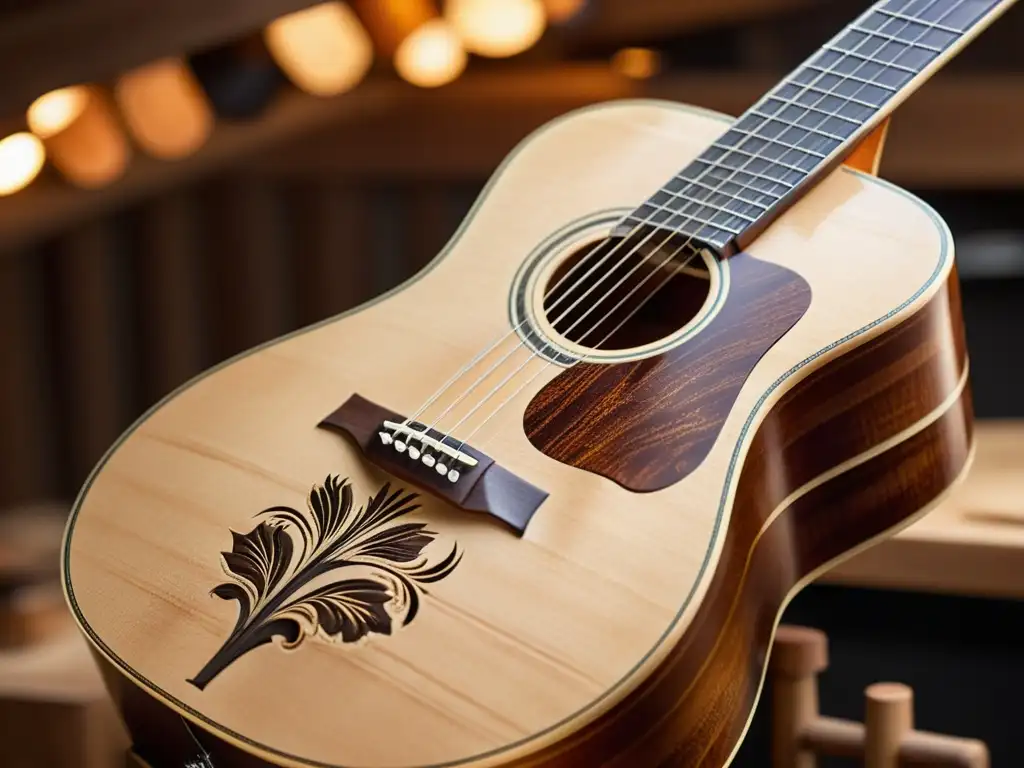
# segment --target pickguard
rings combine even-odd
[[[697,336],[655,357],[614,364],[581,363],[560,373],[533,398],[524,414],[524,429],[533,446],[552,459],[605,477],[630,490],[640,492],[657,491],[678,482],[694,471],[708,455],[748,376],[766,352],[785,335],[805,313],[811,301],[811,287],[795,272],[742,253],[729,257],[731,284],[721,310]]]

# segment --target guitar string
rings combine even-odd
[[[178,714],[190,736],[200,750],[203,768],[213,768],[213,763],[209,753],[198,739],[188,722],[183,715]],[[188,765],[192,765],[191,761]]]
[[[716,208],[710,202],[710,198],[715,194],[719,193],[719,190],[731,182],[735,187],[736,183],[732,181],[733,177],[738,173],[745,171],[748,165],[756,159],[771,159],[765,158],[759,153],[754,153],[749,155],[748,160],[737,168],[732,169],[720,183],[718,187],[716,187],[712,190],[711,194],[707,195],[708,200],[693,200],[687,202],[682,211],[676,213],[669,217],[666,221],[670,221],[674,219],[683,217],[685,209],[691,206],[696,205],[698,209],[703,208]],[[546,343],[542,349],[533,353],[527,360],[500,384],[475,405],[472,411],[467,414],[454,426],[448,430],[440,442],[444,445],[450,437],[452,432],[469,418],[487,401],[498,391],[517,373],[536,356],[549,348]],[[455,406],[460,402],[482,381],[513,353],[523,346],[523,341],[519,345],[508,353],[492,367],[489,371],[484,374],[454,403],[447,408],[444,413],[439,416],[435,419],[435,424]],[[824,69],[814,78],[800,89],[797,94],[788,100],[790,106],[802,106],[793,103],[793,99],[801,97],[813,88],[813,86],[830,74],[838,74],[837,70],[833,67]],[[719,226],[712,221],[707,223],[699,222],[701,225],[697,231],[678,249],[659,265],[659,269],[674,258],[678,253],[687,247],[703,232],[705,228],[717,229],[721,230],[724,228]],[[912,47],[916,40],[914,41],[901,41],[908,47],[897,51],[893,60],[884,62],[873,60],[870,57],[854,69],[852,74],[860,71],[860,69],[873,61],[877,64],[890,64]],[[834,42],[842,35],[846,33],[849,28],[873,13],[877,11],[882,4],[878,3],[868,9],[850,25],[841,30],[830,42]],[[835,64],[838,65],[843,63],[851,54],[855,53],[862,47],[864,43],[871,39],[870,31],[861,29],[860,31],[867,33],[865,39],[851,50],[843,52]],[[764,140],[764,137],[757,136],[756,134],[749,134],[743,139],[723,154],[723,158],[728,155],[741,148],[751,139],[759,139]],[[798,145],[808,137],[805,136],[797,140],[797,145],[786,149],[776,160],[780,161],[792,151],[801,151],[808,150],[813,153],[813,147],[801,147]],[[675,271],[668,276],[655,290],[656,292],[673,277],[688,265],[697,254],[695,254],[677,267]],[[825,116],[819,121],[815,127],[822,125],[830,117],[839,114],[843,107],[848,106],[851,102],[851,98],[847,97],[846,101],[840,104],[839,108],[831,113],[825,113]],[[836,90],[826,92],[809,108],[805,107],[802,114],[799,119],[803,117],[810,112],[812,108],[823,101],[830,96],[835,95]],[[622,321],[610,332],[613,333],[643,306],[654,294],[652,293]],[[628,241],[629,235],[627,235],[620,244],[609,253],[597,264],[592,266],[590,272],[592,272],[611,256],[621,245]],[[698,181],[712,172],[719,169],[718,164],[709,164],[709,168],[707,169],[695,179],[690,181]],[[629,253],[616,265],[612,269],[609,274],[613,272],[620,266],[625,263],[635,252],[639,250],[639,245]],[[805,129],[804,127],[795,123],[787,126],[783,133],[787,132],[794,127],[806,130],[808,134],[815,134],[814,128]],[[598,306],[607,299],[608,295],[614,292],[614,288],[599,299],[587,314]],[[656,273],[658,272],[653,272],[629,293],[626,298],[633,293]],[[880,26],[878,31],[882,31],[896,20],[890,18]],[[747,184],[739,185],[741,189],[751,189],[756,194],[761,194],[762,191],[751,187]],[[630,273],[634,273],[642,264],[650,260],[657,251],[657,249],[640,264],[636,266]],[[477,356],[476,361],[483,357],[498,344],[491,345],[485,352]],[[933,29],[935,25],[928,25],[925,21],[925,31],[918,39],[918,40],[931,29]],[[585,334],[584,338],[595,330],[607,317],[599,321],[597,325]],[[769,92],[755,107],[760,105],[766,100],[773,97]],[[670,241],[674,235],[668,235],[670,236],[657,247],[660,248]],[[859,87],[855,93],[859,93],[871,82],[866,82]],[[677,226],[681,226],[694,221],[695,217],[691,217]],[[568,277],[568,273],[556,284],[555,289],[564,282],[564,278]],[[641,244],[651,238],[657,232],[656,228]],[[572,365],[577,364],[589,358],[585,356]],[[830,137],[816,137],[817,141],[826,140]],[[619,280],[616,286],[620,285],[629,275]],[[575,286],[565,294],[560,298],[570,295]],[[479,425],[474,431],[474,433],[480,429],[486,422]],[[641,224],[648,222],[653,217],[647,217]],[[611,311],[613,312],[622,304],[624,299]],[[512,333],[510,330],[498,343]],[[461,372],[454,377],[452,381],[457,380],[462,372]],[[438,392],[441,393],[447,389],[448,384]],[[468,438],[468,435],[460,444],[460,448]],[[722,212],[729,213],[739,213],[737,212],[731,212],[726,209]],[[582,298],[581,296],[573,306],[576,306]],[[436,400],[438,396],[433,396],[430,401]],[[417,414],[422,412],[425,408],[421,407]],[[772,145],[770,139],[766,144],[768,146]],[[843,79],[837,85],[843,85]],[[405,423],[408,423],[412,419],[407,419]],[[784,182],[779,186],[786,186]],[[562,317],[572,309],[571,307]],[[933,4],[935,0],[933,0],[929,7]],[[591,285],[591,291],[595,287]],[[793,85],[800,85],[794,82]],[[578,324],[580,318],[574,326]],[[605,339],[599,343],[604,343]],[[522,323],[516,328],[521,327]],[[722,170],[728,170],[726,167]],[[636,228],[630,234],[634,233]],[[472,362],[469,367],[472,368]],[[779,101],[778,97],[774,97]],[[780,100],[786,102],[787,100]],[[824,112],[823,110],[817,110]]]
[[[400,426],[406,427],[435,402],[452,385],[495,349],[529,322],[525,318],[485,348],[460,369],[425,401],[414,413],[403,421]],[[640,231],[645,224],[652,223],[660,209],[656,208],[653,212],[643,219],[636,222],[632,228],[621,236],[618,243],[548,307],[549,312],[555,309],[597,269],[630,241],[633,236]],[[542,302],[549,297],[607,243],[609,239],[605,238],[598,242],[549,288],[545,291]],[[522,347],[520,343],[483,373],[463,394],[464,398],[515,352]],[[614,272],[659,232],[655,227],[648,235],[633,247],[609,272]],[[429,430],[455,406],[456,402],[439,414],[427,428]],[[686,200],[684,208],[696,203],[700,207],[712,207],[708,203],[694,200]],[[739,190],[748,189],[758,194],[766,194],[744,183]],[[718,212],[736,215],[725,208]],[[591,290],[601,283],[603,277],[592,285]],[[771,182],[779,186],[786,186],[779,182]],[[582,296],[568,311],[577,305]],[[681,213],[675,213],[670,218],[674,218]],[[713,190],[708,197],[717,193]]]
[[[540,353],[540,351],[536,351],[516,369],[479,401],[474,408],[461,419],[458,423],[448,430],[448,434],[445,439],[470,417],[488,400],[499,391],[516,375]],[[916,39],[908,41],[901,41],[906,47],[896,52],[892,59],[884,61],[870,57],[866,57],[865,61],[855,67],[853,71],[846,74],[853,75],[860,71],[863,67],[870,63],[885,65],[893,64],[897,59],[909,50],[932,29],[935,29],[934,24],[929,24],[925,22],[925,29]],[[671,254],[659,265],[658,270],[652,272],[624,298],[614,307],[593,327],[585,334],[584,338],[595,330],[612,314],[613,314],[624,301],[642,285],[660,270],[662,266],[667,263],[690,244],[700,233],[704,228],[703,226],[693,235],[678,249]],[[695,257],[692,256],[681,264],[667,277],[636,307],[614,328],[610,331],[608,335],[598,343],[598,348],[640,309],[670,280]],[[500,411],[502,407],[513,399],[516,395],[552,364],[549,360],[537,373],[521,386],[483,421],[470,433],[463,438],[459,444],[457,451],[492,418]],[[837,66],[842,63],[848,58],[850,54],[856,54],[857,52],[864,43],[871,39],[869,31],[863,41],[852,49],[848,51],[844,51],[835,64]],[[803,90],[799,95],[805,93],[818,82],[829,74],[835,74],[836,70],[832,68],[827,68],[803,88]],[[798,120],[808,113],[815,107],[831,95],[835,95],[838,92],[834,89],[825,93],[809,108],[805,107],[802,114]],[[850,103],[852,97],[847,97],[846,101],[839,106],[834,112],[826,114],[816,125],[822,125],[830,117],[837,115],[842,108]],[[860,93],[863,89],[869,85],[875,84],[876,81],[867,80],[860,85],[853,94],[853,97]],[[794,127],[806,130],[810,133],[814,132],[814,128],[806,129],[795,123],[786,128],[780,136],[787,132]],[[780,155],[779,159],[786,157],[792,151],[800,151],[801,149],[798,145],[788,149]],[[874,12],[878,7],[877,5],[868,9],[859,19],[855,20],[854,24]],[[742,170],[759,155],[755,152],[740,168],[735,171]],[[879,28],[879,31],[883,30],[892,23],[892,18],[882,24]],[[939,0],[931,0],[928,6],[921,11],[924,12],[930,9]],[[941,18],[944,18],[955,10],[956,6],[951,6]],[[588,358],[585,356],[569,367],[572,367]],[[606,299],[607,295],[597,302],[597,306]],[[797,140],[797,145],[806,138],[806,136]],[[849,27],[847,27],[838,34],[843,35]],[[837,87],[842,85],[844,81],[840,80]],[[741,147],[744,142],[740,142],[736,147]],[[829,137],[822,137],[816,140],[826,139]],[[910,25],[905,25],[900,31],[901,31]],[[664,242],[669,242],[671,237]],[[826,47],[822,45],[822,50]],[[726,178],[731,178],[732,174]]]
[[[527,323],[525,318],[519,323],[486,347],[460,369],[425,401],[421,405],[414,413],[401,422],[400,427],[406,427],[426,410],[460,378],[471,370],[484,358]],[[563,293],[547,311],[552,311],[577,288],[584,284],[584,280],[620,249],[646,224],[651,223],[660,211],[655,207],[652,213],[634,225],[609,252],[595,264],[572,286]],[[479,385],[484,380],[506,360],[524,345],[522,341],[497,361],[464,391],[458,400],[450,405],[427,426],[426,431],[431,429]],[[608,241],[603,240],[598,243],[557,281],[542,297],[542,302],[551,295],[579,268]],[[690,206],[696,204],[698,209],[715,207],[710,205],[710,198],[730,181],[732,173],[718,187],[711,190],[706,196],[707,201],[693,200],[686,200],[682,210],[670,216],[667,221],[683,215],[683,211]],[[613,272],[639,251],[642,246],[657,234],[658,230],[656,226],[652,231],[621,259],[606,275]],[[689,181],[690,187],[718,168],[712,162],[708,168],[694,179]],[[757,195],[769,195],[747,183],[739,186],[739,190],[750,190]],[[855,22],[867,16],[873,11],[873,6],[863,13]],[[725,232],[721,227],[715,227],[713,222],[702,226],[699,231],[703,231],[704,226],[710,226]],[[787,186],[782,182],[768,180],[777,186]],[[591,286],[591,290],[597,286],[605,278],[601,278]],[[607,294],[595,303],[595,307],[607,298]],[[567,312],[574,308],[583,297],[579,298]],[[740,147],[751,137],[749,136],[736,147]],[[682,226],[693,221],[692,219],[682,222]],[[738,213],[722,209],[722,213]],[[447,433],[441,442],[445,441],[449,436]],[[832,39],[836,39],[845,29]],[[678,173],[673,179],[678,178]],[[752,181],[757,178],[752,176]],[[543,348],[547,350],[547,345]]]
[[[922,20],[916,22],[925,26],[924,31],[913,40],[899,41],[907,47],[897,51],[893,59],[884,61],[868,57],[851,72],[845,76],[854,75],[869,63],[879,64],[884,66],[892,64],[931,31],[962,4],[971,0],[961,0],[948,8],[936,22],[929,22]],[[519,387],[470,432],[460,442],[455,451],[458,451],[512,400],[543,372],[549,368],[552,363],[549,359],[538,371]],[[622,304],[634,292],[645,282],[660,271],[663,266],[674,258],[691,243],[704,228],[703,225],[700,230],[696,233],[659,264],[658,268],[654,270],[625,297],[621,300],[581,337],[580,341],[602,325]],[[649,295],[596,344],[598,348],[613,335],[651,299],[666,284],[682,270],[696,256],[694,255],[676,267],[674,271],[659,283]],[[481,400],[476,406],[448,431],[446,438],[471,416],[489,399],[501,389],[504,385],[530,363],[540,352],[534,350],[534,353]],[[850,103],[853,98],[869,85],[877,84],[877,81],[866,81],[833,112],[825,115],[817,125],[821,125],[826,120],[837,115],[842,108]],[[870,31],[862,30],[866,35],[865,39],[850,51],[843,51],[833,66],[840,64],[851,54],[856,53],[865,42],[871,39]],[[829,74],[838,74],[834,68],[826,68],[819,76],[806,85],[801,93],[793,98],[806,93],[809,88]],[[804,108],[804,113],[797,120],[810,112],[812,108],[816,106],[830,96],[834,96],[838,93],[834,89],[825,93],[813,104]],[[929,4],[918,12],[923,14],[932,9],[940,0],[929,0]],[[882,3],[870,7],[866,13],[853,22],[854,24],[859,20],[873,13]],[[813,132],[814,128],[805,128],[795,123],[785,129],[780,136],[794,127]],[[874,31],[884,31],[889,24],[900,19],[891,18]],[[780,154],[779,160],[793,151],[799,151],[803,148],[795,146]],[[571,368],[588,359],[598,359],[584,356],[566,368]],[[748,159],[747,164],[759,156],[755,154]],[[597,302],[598,305],[607,298],[607,294]],[[663,242],[662,247],[673,238],[669,237]],[[840,34],[844,33],[852,25],[848,25]],[[829,137],[819,137],[818,142]],[[907,28],[908,22],[900,31]],[[841,80],[837,87],[846,81]],[[827,43],[820,48],[824,50]],[[745,168],[746,162],[740,169]],[[742,142],[736,146],[742,146]]]
[[[424,412],[460,378],[471,370],[484,358],[527,323],[527,318],[523,320],[485,348],[460,369],[425,401],[414,413],[401,422],[400,427],[406,427]],[[653,212],[633,226],[631,230],[572,286],[563,293],[547,311],[552,311],[576,289],[584,284],[585,279],[604,263],[628,242],[632,236],[646,224],[651,223],[661,210],[654,206]],[[521,341],[480,375],[455,401],[451,403],[426,426],[425,433],[434,428],[452,409],[456,407],[513,354],[523,347],[525,342]],[[638,252],[640,248],[659,232],[656,227],[579,298],[554,323],[556,324],[605,279]],[[686,200],[682,210],[671,215],[667,220],[671,220],[683,215],[686,209],[695,204],[698,210],[702,208],[714,208],[709,201],[723,187],[729,183],[733,173],[706,195],[707,200]],[[607,240],[603,240],[597,244],[549,289],[544,294],[542,301],[551,295],[586,261],[598,251]],[[692,180],[689,185],[699,181],[718,168],[713,164],[709,164],[709,168]],[[757,194],[767,194],[749,184],[739,185],[740,190],[748,189]],[[607,298],[608,294],[615,290],[615,286],[595,303],[595,307]],[[442,445],[447,439],[454,427],[441,439]],[[732,212],[723,208],[722,213],[735,215],[739,212]],[[712,222],[706,225],[724,231],[728,231],[716,226]],[[784,182],[773,182],[776,186],[787,186]],[[741,147],[750,137],[746,138],[736,146]],[[692,222],[692,218],[683,222],[680,226]],[[643,265],[650,257],[649,255],[636,269]],[[858,18],[863,17],[870,13],[870,9]],[[545,344],[544,351],[549,348]],[[699,231],[703,231],[703,225]]]
[[[417,411],[403,421],[401,426],[407,426],[428,408],[452,385],[462,376],[469,372],[480,361],[507,339],[518,331],[526,323],[525,319],[499,337],[460,369],[422,404]],[[564,274],[552,288],[545,293],[544,299],[546,299],[555,291],[579,268],[581,268],[592,255],[597,252],[605,241],[601,240],[569,270]],[[641,222],[623,238],[630,236],[642,226],[643,222]]]
[[[630,238],[646,224],[651,223],[661,210],[656,207],[653,212],[635,225],[583,275],[546,309],[551,313],[578,288],[585,285],[586,278],[630,242]],[[406,426],[421,414],[463,375],[467,373],[484,357],[527,323],[528,319],[523,319],[458,372],[420,407],[415,414],[404,421],[401,426]],[[551,323],[557,324],[583,301],[590,293],[641,250],[644,245],[660,232],[656,225],[652,230],[596,281]],[[497,360],[466,388],[458,398],[452,402],[425,427],[427,431],[433,429],[450,411],[456,407],[509,358],[526,344],[522,341]],[[542,302],[552,295],[576,269],[599,250],[609,240],[603,239],[551,287],[545,291]],[[699,208],[717,208],[706,201],[685,200],[684,209],[694,204]],[[718,213],[742,217],[742,214],[724,209],[717,209]],[[648,256],[636,266],[626,277],[639,268],[652,257]],[[764,194],[745,183],[740,188]],[[599,305],[619,284],[615,285],[594,306]],[[703,225],[728,232],[711,222]],[[673,214],[669,219],[684,215],[681,211]],[[662,242],[651,254],[656,253]],[[773,182],[780,186],[786,186],[779,182]],[[709,196],[718,193],[713,190]]]
[[[887,64],[891,64],[912,46],[917,43],[930,31],[936,29],[938,25],[954,11],[958,7],[955,5],[949,8],[936,22],[919,21],[927,27],[918,37],[911,41],[900,41],[908,46],[908,48],[897,52],[892,61],[881,61],[873,59],[868,59],[866,63]],[[550,361],[533,375],[530,379],[525,382],[511,395],[507,398],[470,433],[464,439],[459,448],[475,434],[499,412],[506,405],[513,399],[545,370],[551,365]],[[679,266],[676,270],[662,281],[641,304],[632,311],[599,341],[597,345],[598,348],[609,338],[623,326],[643,305],[648,300],[662,288],[668,281],[672,279],[685,264]],[[850,97],[846,103],[850,103],[849,99],[853,98],[866,86],[874,83],[871,81],[865,81],[862,86],[855,91],[854,96]],[[937,0],[933,0],[928,6],[921,10],[922,13],[931,9]],[[612,314],[628,296],[617,304],[608,314]],[[587,335],[595,330],[605,320],[601,319],[596,326],[589,331]],[[889,22],[885,22],[879,29],[873,31],[881,31],[887,26]],[[853,71],[856,72],[861,68],[859,67]],[[579,363],[574,363],[572,367]],[[823,123],[827,117],[822,120]],[[787,153],[783,153],[783,157]],[[957,33],[962,35],[962,32]]]

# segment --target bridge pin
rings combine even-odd
[[[453,469],[448,472],[447,477],[450,482],[455,483],[460,478],[460,474],[457,470]]]
[[[400,440],[396,440],[394,443],[395,450],[400,453],[405,452],[407,446],[404,442]]]
[[[389,445],[393,442],[393,438],[391,434],[383,431],[379,433],[382,444]]]
[[[428,467],[433,467],[436,461],[435,457],[428,453],[424,453],[422,457],[422,463]]]
[[[408,448],[408,454],[410,458],[414,460],[418,460],[421,455],[421,451],[417,448],[410,444]]]
[[[440,462],[436,464],[435,469],[440,475],[446,475],[448,470],[444,464]]]

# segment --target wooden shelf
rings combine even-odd
[[[38,96],[50,90],[74,83],[106,80],[126,70],[165,56],[188,54],[247,35],[280,15],[314,4],[313,0],[180,0],[158,3],[139,3],[128,0],[80,0],[71,3],[54,0],[8,3],[0,13],[0,114],[19,114]]]
[[[344,125],[255,161],[253,169],[276,174],[362,174],[477,179],[486,177],[523,137],[550,119],[583,105],[616,98],[655,98],[691,104],[733,115],[740,114],[779,80],[777,75],[712,72],[668,75],[641,83],[623,78],[604,65],[560,65],[468,74],[452,85],[433,93],[417,92],[397,102],[393,110]],[[894,114],[880,175],[906,187],[1017,188],[1024,182],[1024,99],[1024,75],[959,75],[942,72],[912,96]]]
[[[696,105],[733,115],[741,113],[778,80],[774,75],[715,73],[672,75],[643,82],[626,79],[602,64],[562,64],[469,72],[453,84],[434,90],[421,90],[388,76],[373,76],[352,92],[324,100],[286,89],[264,115],[252,121],[219,123],[210,142],[196,154],[179,162],[160,162],[137,154],[127,176],[107,189],[91,192],[77,190],[54,178],[42,179],[25,191],[0,200],[0,251],[27,246],[90,216],[110,211],[172,186],[189,182],[243,159],[248,173],[281,178],[360,177],[483,181],[516,144],[540,125],[575,108],[612,99],[656,98]],[[942,73],[909,99],[895,114],[880,175],[905,187],[972,188],[1015,188],[1024,184],[1024,145],[1019,138],[1024,127],[1024,75],[958,75]]]
[[[0,252],[24,247],[82,221],[111,211],[158,192],[202,177],[277,144],[328,124],[363,118],[393,108],[401,98],[402,84],[394,82],[367,83],[353,94],[337,99],[318,99],[293,91],[284,91],[258,120],[236,123],[225,121],[220,122],[207,144],[192,156],[175,162],[159,161],[137,153],[126,176],[107,188],[91,191],[76,189],[54,176],[43,177],[27,189],[0,201]]]
[[[965,479],[942,504],[902,532],[838,566],[820,578],[822,583],[1011,599],[1024,599],[1024,421],[979,421],[976,426],[977,451],[973,466]]]
[[[625,44],[636,44],[647,39],[661,39],[718,25],[743,23],[786,12],[822,4],[819,0],[725,0],[643,0],[600,0],[592,17],[587,17],[579,32],[579,37],[586,42]]]

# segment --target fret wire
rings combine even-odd
[[[769,142],[814,156],[824,160],[828,155],[813,150],[790,144],[788,142],[780,141],[774,138],[770,139],[761,135],[736,128],[731,128],[730,130],[756,137]],[[787,126],[781,135],[791,128],[797,128],[824,138],[828,138],[841,143],[848,139],[825,131],[821,131],[814,127],[804,126],[777,118],[773,116],[766,116]],[[750,113],[765,117],[754,109]],[[848,122],[854,122],[859,126],[863,123],[847,119]],[[800,167],[794,170],[805,170]]]
[[[752,218],[748,215],[741,212],[728,209],[701,199],[681,197],[689,204],[714,210],[716,217],[719,213],[729,216],[737,216],[743,219],[746,219],[748,223],[752,223],[757,220],[756,217]],[[656,193],[643,204],[668,210],[663,204],[654,202],[654,198],[663,193],[660,189],[658,193]],[[762,213],[767,209],[766,207],[750,203],[745,203],[745,205],[761,208]],[[727,193],[718,193],[723,194],[728,197]]]
[[[934,46],[914,41],[908,41],[887,33],[862,27],[855,25],[850,25],[849,30],[856,31],[865,34],[882,38],[888,41],[906,45],[910,48],[916,48],[938,54],[944,53],[944,49]]]
[[[834,114],[822,109],[814,107],[806,107],[795,102],[784,99],[780,96],[771,96],[787,106],[796,106],[830,117],[834,117],[854,124],[858,126],[862,125],[863,121],[837,114]],[[755,108],[752,108],[746,113],[769,119],[774,119],[783,122],[788,122],[774,115],[764,113]],[[798,124],[791,124],[797,127],[805,127]],[[871,109],[877,109],[875,106]],[[846,106],[845,102],[842,106]]]
[[[708,160],[701,160],[700,163],[708,163],[712,168],[716,168],[723,171],[730,171],[734,173],[744,173],[766,181],[770,181],[774,184],[779,184],[789,189],[796,189],[797,185],[777,178],[753,171],[749,168],[729,168],[723,165],[719,165]]]
[[[767,194],[779,200],[791,191],[794,187],[784,182],[758,173],[754,171],[744,169],[738,172],[751,176],[751,181],[744,183],[733,179],[731,175],[722,184],[737,184],[743,189],[748,189],[758,194]],[[783,190],[779,193],[762,191],[750,185],[757,181],[762,181],[777,185]],[[709,165],[709,174],[712,170],[729,171],[735,170],[716,164],[704,159],[699,159],[699,162]],[[696,180],[685,180],[691,183],[703,183]],[[712,176],[712,181],[721,181]],[[677,179],[684,180],[677,175]]]
[[[712,219],[717,219],[720,213],[726,217],[736,217],[745,220],[746,224],[754,223],[757,219],[756,217],[752,218],[750,216],[703,201],[689,198],[683,198],[688,205],[694,205],[700,208],[707,208],[713,210]],[[640,206],[641,208],[648,207],[672,213],[675,215],[688,215],[677,209],[668,208],[664,204],[653,202],[653,196]],[[713,222],[707,222],[717,226],[719,226]]]
[[[920,74],[920,70],[905,66],[872,58],[871,56],[830,46],[823,46],[821,49],[842,54],[844,56],[854,57],[875,64],[915,75]],[[900,54],[904,53],[901,50]]]
[[[730,179],[733,173],[743,173],[787,188],[787,192],[795,188],[796,185],[792,185],[787,182],[774,178],[746,168],[731,169],[725,166],[719,165],[715,162],[699,157],[694,161],[706,164],[711,168],[726,171],[731,171]],[[673,178],[679,178],[683,180],[690,181],[678,175]],[[724,183],[732,183],[727,179]]]
[[[877,8],[877,12],[897,19],[922,24],[936,30],[958,35],[962,35],[964,31],[938,23],[896,12],[883,8]]]
[[[810,85],[805,86],[792,80],[787,79],[780,84],[776,91],[784,85],[790,85],[827,96],[833,96],[837,98],[845,99],[849,103],[875,110],[881,108],[877,105],[852,97],[843,96],[832,91],[830,91]],[[814,108],[789,100],[787,103],[796,105],[809,110]],[[768,97],[786,101],[783,97],[776,95],[774,93]],[[804,94],[798,93],[797,97]]]
[[[648,224],[660,228],[670,228],[676,231],[682,226],[698,223],[702,227],[711,227],[736,236],[741,230],[735,230],[721,223],[700,218],[694,215],[644,203],[639,209],[649,206],[657,208],[671,214],[662,221],[658,221],[649,215],[642,220],[638,220],[634,213],[629,216],[641,224]],[[683,221],[677,224],[669,224],[670,220],[681,216]]]
[[[898,92],[902,87],[894,87],[886,85],[880,82],[870,80],[850,74],[845,74],[837,72],[833,69],[828,69],[812,64],[806,64],[803,68],[816,70],[825,74],[834,75],[844,80],[858,82],[864,85],[868,85],[875,86],[893,93]],[[881,105],[873,105],[873,108],[878,109]],[[831,95],[841,96],[840,94],[832,93]],[[793,82],[794,85],[800,85],[799,83]]]
[[[835,88],[828,90],[815,87],[812,83],[823,76],[834,75],[844,81],[848,81],[860,84],[860,90],[867,86],[874,86],[890,93],[896,93],[901,89],[870,79],[836,71],[832,66],[826,68],[813,64],[806,64],[805,69],[822,73],[810,83],[803,84],[788,78],[779,86],[787,84],[794,86],[798,91],[793,98],[799,98],[809,91],[821,94],[825,97],[832,96],[843,100],[837,110],[830,112],[812,106],[802,105],[792,99],[784,99],[773,92],[766,95],[764,101],[775,98],[784,103],[804,110],[802,117],[810,112],[817,112],[825,115],[821,123],[832,117],[855,124],[863,124],[870,116],[859,122],[839,113],[847,104],[858,104],[875,112],[883,107],[887,98],[879,105],[837,93]],[[916,75],[921,74],[918,70],[894,63],[895,59],[914,47],[938,53],[939,49],[913,41],[906,41],[880,31],[861,29],[854,25],[853,29],[867,36],[851,50],[847,50],[828,43],[821,49],[837,53],[844,57],[849,56],[870,63]],[[720,167],[727,174],[725,180],[719,182],[719,187],[729,183],[729,179],[737,173],[747,173],[749,177],[763,179],[773,184],[779,184],[784,188],[793,189],[797,186],[766,175],[746,170],[743,166],[736,168],[721,165],[719,161],[731,154],[744,155],[751,159],[763,159],[771,166],[778,166],[797,173],[806,178],[814,171],[789,164],[777,159],[773,160],[760,154],[748,152],[736,146],[730,147],[714,142],[711,147],[724,151],[723,156],[714,161],[698,158],[699,162],[705,163],[709,167],[697,175],[705,175]],[[885,62],[857,52],[857,50],[871,35],[903,45],[903,50],[898,51],[891,61]],[[841,146],[848,138],[815,128],[809,128],[761,112],[753,108],[747,112],[752,113],[762,119],[762,126],[769,120],[775,120],[785,126],[780,136],[791,128],[796,128],[806,131],[810,134],[838,142]],[[748,138],[752,137],[764,140],[769,145],[773,143],[784,148],[783,157],[791,151],[799,151],[822,160],[826,157],[813,150],[804,149],[798,146],[734,127],[730,129]],[[902,18],[907,21],[923,24],[926,28],[963,34],[941,23],[920,20],[883,9],[875,9],[890,18]],[[669,197],[687,201],[688,206],[694,204],[722,212],[726,215],[749,220],[749,217],[734,211],[724,210],[705,202],[690,200],[678,193],[666,192]],[[691,221],[702,224],[701,229],[705,227],[716,228],[728,234],[730,229],[712,222],[701,221],[691,216]],[[644,204],[661,211],[672,212],[669,208],[650,201]],[[680,178],[677,174],[677,179],[702,186],[706,186],[692,179]],[[760,204],[744,201],[745,205],[763,208]],[[865,65],[862,64],[853,71],[856,72]],[[736,195],[732,195],[733,199],[742,199]],[[865,19],[872,11],[863,14]],[[684,214],[676,213],[670,215],[679,216]],[[738,143],[742,144],[747,139],[743,139]],[[883,29],[888,23],[882,23]]]
[[[692,185],[701,187],[714,193],[728,195],[746,204],[763,208],[766,211],[782,198],[770,192],[760,192],[753,188],[746,185],[742,185],[738,182],[728,181],[723,184],[734,184],[740,187],[740,191],[745,190],[749,190],[753,191],[757,194],[773,198],[771,204],[767,206],[760,202],[753,201],[745,197],[740,196],[739,192],[733,193],[724,192],[717,188],[697,180],[691,180],[687,182],[687,186]],[[663,187],[656,195],[660,193],[664,193],[682,200],[690,199],[684,195],[682,191],[674,191]]]
[[[719,144],[715,142],[708,146],[711,148],[725,150],[723,157],[733,152],[747,156],[751,158],[760,159],[771,165],[777,165],[786,169],[804,174],[808,173],[807,169],[769,158],[758,152],[750,152],[750,151]],[[765,137],[756,134],[749,134],[765,141],[770,141]]]

